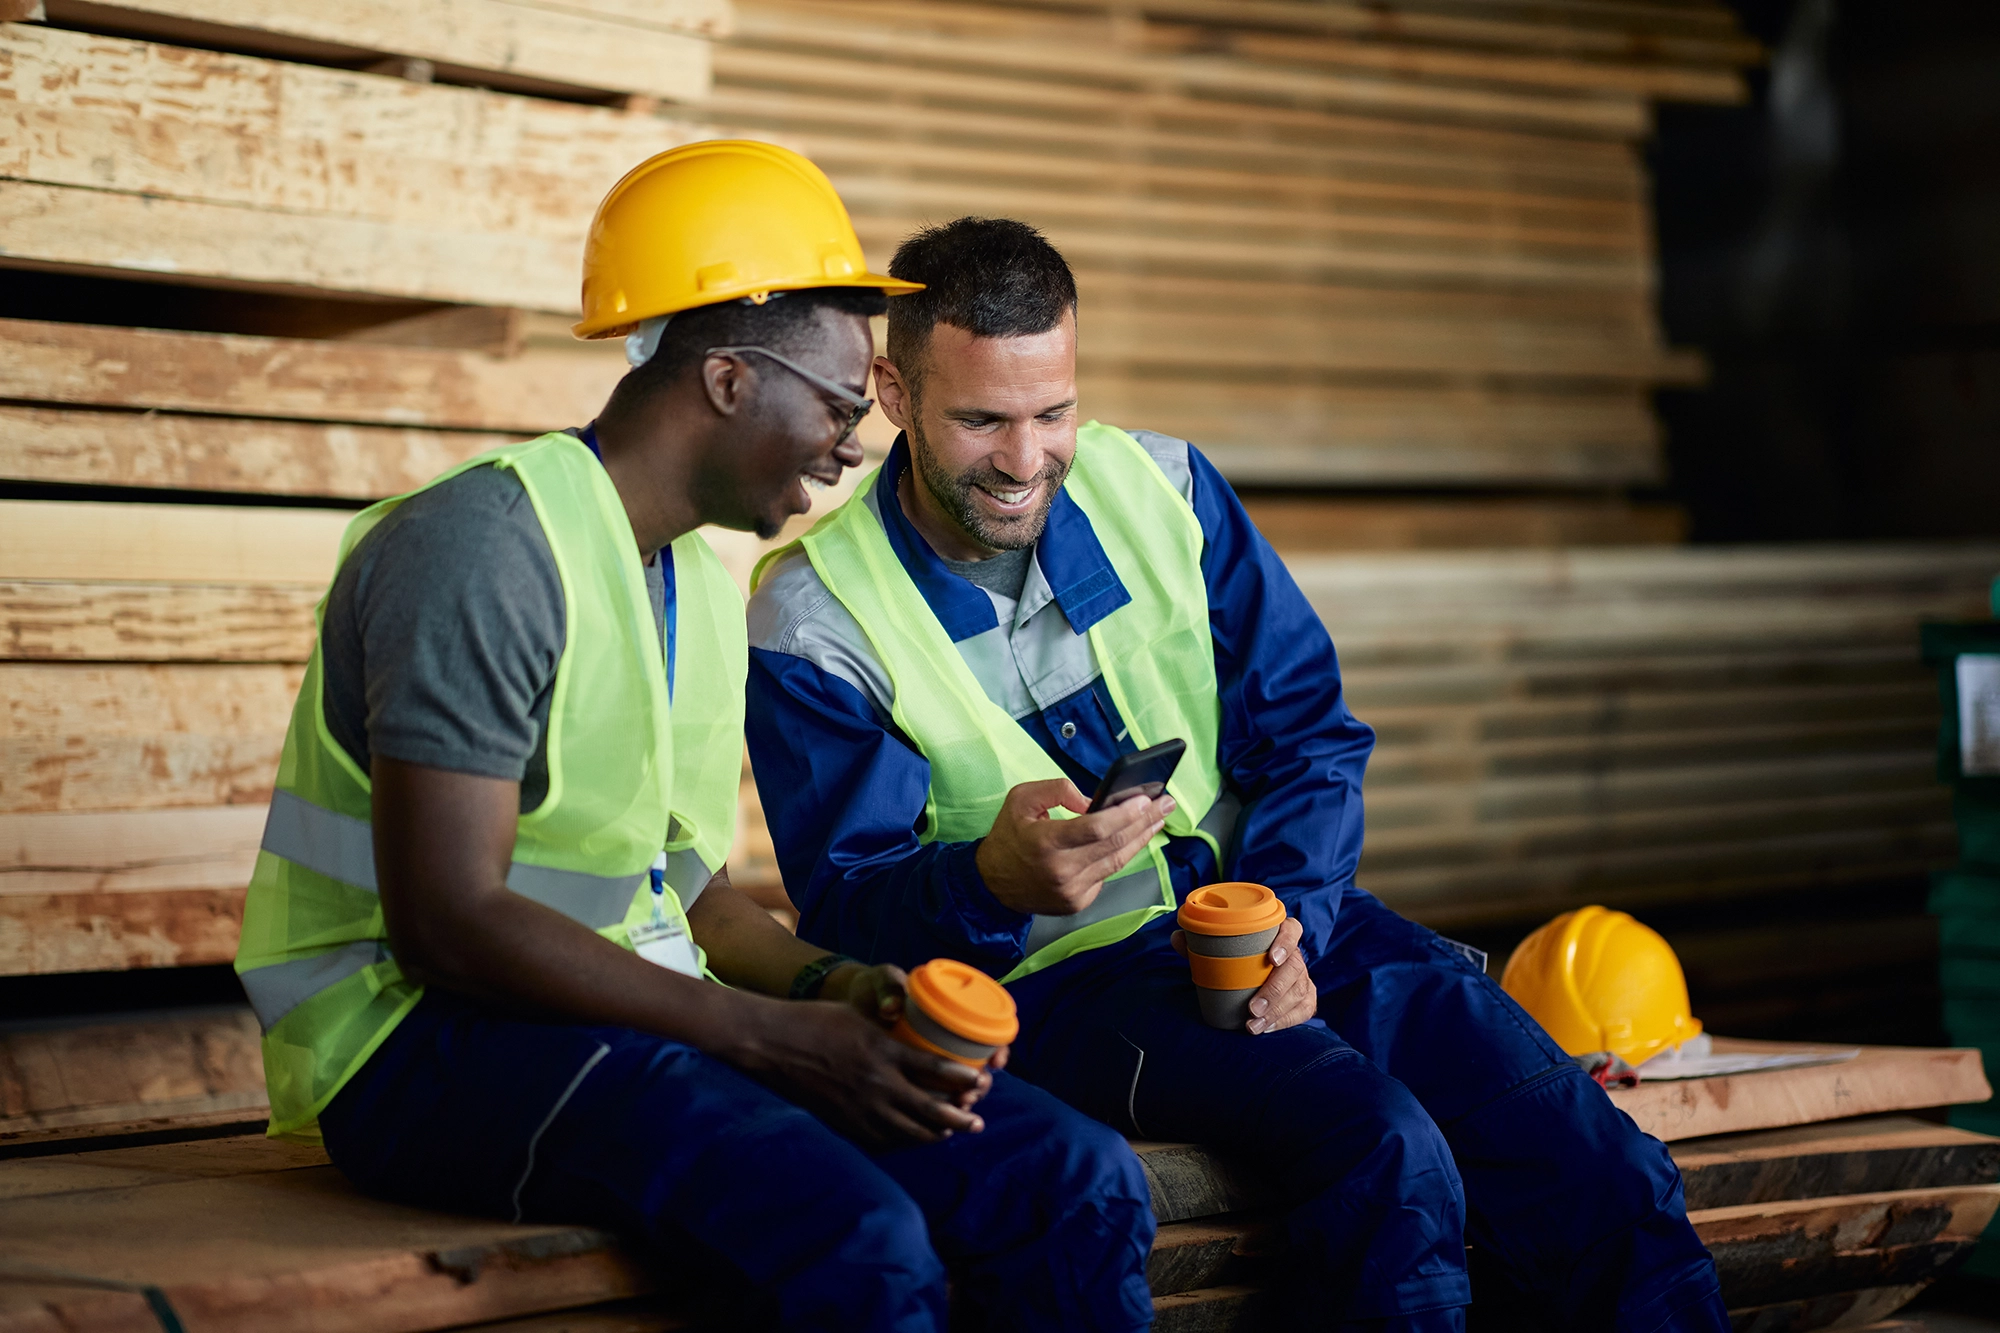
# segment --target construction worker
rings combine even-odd
[[[1142,1265],[1153,1233],[1144,1174],[1120,1138],[1026,1083],[919,1052],[884,1035],[903,1005],[900,970],[852,963],[795,938],[731,886],[725,867],[739,784],[745,651],[741,594],[694,528],[706,522],[770,534],[861,457],[852,430],[868,407],[869,317],[915,284],[868,273],[844,209],[822,173],[794,153],[760,144],[715,140],[661,154],[626,176],[598,210],[586,255],[581,336],[626,334],[630,370],[591,426],[497,449],[360,515],[349,528],[290,729],[248,902],[237,969],[261,1021],[274,1136],[322,1140],[332,1161],[362,1190],[413,1205],[616,1228],[678,1282],[734,1273],[739,1297],[791,1329],[943,1329],[949,1259],[959,1299],[1006,1327],[1140,1329],[1152,1319]]]
[[[799,544],[766,560],[751,600],[748,738],[763,802],[804,938],[869,961],[905,963],[947,953],[1006,981],[1021,1010],[1011,1069],[1131,1136],[1209,1141],[1261,1166],[1287,1206],[1287,1289],[1302,1324],[1346,1329],[1459,1330],[1470,1295],[1466,1241],[1483,1264],[1481,1309],[1513,1308],[1534,1329],[1726,1329],[1714,1266],[1686,1219],[1676,1166],[1484,973],[1482,958],[1392,913],[1353,883],[1362,837],[1361,777],[1374,737],[1347,709],[1329,635],[1219,473],[1186,441],[1077,421],[1075,283],[1060,254],[1021,222],[967,218],[918,233],[900,248],[889,272],[926,287],[894,302],[875,386],[902,435],[878,472]],[[1289,911],[1243,1029],[1205,1026],[1175,928],[1174,905],[1202,884],[1236,879],[1273,887]],[[1089,794],[1118,755],[1176,738],[1188,748],[1166,791],[1087,814]]]

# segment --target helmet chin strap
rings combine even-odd
[[[657,351],[664,330],[672,316],[668,315],[651,318],[641,322],[637,329],[625,338],[625,354],[629,366],[636,368],[648,362]]]

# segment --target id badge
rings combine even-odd
[[[697,979],[702,976],[693,942],[685,927],[676,921],[657,920],[630,928],[628,937],[638,955],[655,964]]]

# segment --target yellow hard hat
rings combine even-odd
[[[582,320],[572,328],[578,338],[602,338],[625,332],[644,320],[740,297],[760,301],[773,292],[822,287],[877,287],[892,295],[919,290],[922,285],[869,272],[846,209],[824,172],[800,154],[774,145],[748,140],[708,140],[665,151],[640,164],[614,186],[596,212],[586,244],[582,286]]]
[[[1592,905],[1554,918],[1522,941],[1507,962],[1501,987],[1535,1018],[1569,1055],[1608,1051],[1635,1065],[1700,1033],[1702,1024],[1692,1017],[1684,973],[1673,950],[1659,934],[1626,913]]]

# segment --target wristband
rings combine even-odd
[[[789,990],[789,998],[793,1000],[808,1000],[817,998],[828,975],[841,966],[859,961],[848,956],[836,953],[830,953],[807,964],[795,975]]]

